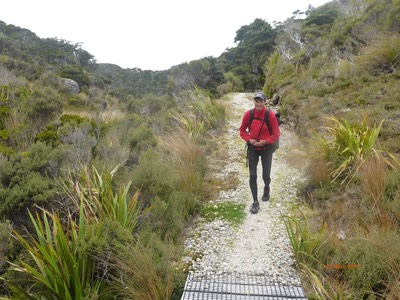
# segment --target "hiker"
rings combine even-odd
[[[274,146],[279,140],[280,133],[277,119],[274,113],[265,107],[266,101],[266,96],[261,92],[257,92],[254,96],[254,109],[246,111],[243,117],[241,126],[240,127],[240,137],[247,142],[248,149],[247,160],[250,176],[249,183],[253,199],[250,212],[254,214],[258,212],[259,206],[257,184],[257,168],[260,157],[261,157],[262,169],[262,176],[264,183],[264,187],[262,201],[268,201],[270,197],[270,184],[271,180],[270,176],[272,160],[272,155],[276,148]],[[266,119],[267,115],[269,119]]]

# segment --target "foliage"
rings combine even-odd
[[[305,256],[310,264],[301,263],[301,268],[314,282],[313,287],[325,298],[340,299],[341,295],[354,295],[357,288],[367,292],[372,287],[376,296],[394,300],[399,290],[397,269],[385,261],[379,264],[381,258],[397,251],[394,244],[397,240],[399,214],[398,169],[391,169],[400,150],[398,104],[400,98],[398,56],[399,1],[361,0],[332,2],[306,12],[306,19],[294,17],[273,28],[261,18],[239,28],[235,37],[236,46],[228,49],[218,58],[208,57],[179,65],[164,71],[142,70],[138,68],[124,69],[112,64],[97,64],[93,56],[76,44],[60,39],[41,39],[29,30],[0,22],[0,137],[0,195],[4,218],[9,216],[15,229],[26,221],[24,210],[36,204],[51,205],[65,216],[70,203],[58,202],[54,179],[68,169],[77,171],[85,164],[102,166],[104,161],[126,162],[112,181],[113,196],[123,198],[124,188],[115,189],[118,181],[124,187],[128,177],[141,190],[140,205],[153,208],[135,231],[144,243],[135,249],[137,256],[148,262],[134,265],[156,271],[154,290],[165,296],[170,289],[167,272],[174,267],[160,261],[175,260],[165,251],[155,249],[168,240],[178,241],[187,221],[196,214],[209,195],[204,179],[207,168],[206,154],[214,150],[209,135],[224,125],[225,108],[214,98],[230,91],[252,91],[261,90],[278,101],[289,125],[305,137],[324,122],[323,116],[327,114],[338,120],[328,139],[324,137],[327,148],[313,153],[318,154],[313,182],[305,185],[317,187],[307,191],[307,202],[320,209],[319,215],[326,223],[327,230],[341,228],[350,236],[356,236],[369,243],[341,243],[334,239],[323,244],[315,258],[321,261],[326,250],[340,262],[346,252],[373,260],[376,253],[377,270],[383,279],[377,279],[373,270],[365,269],[353,278],[350,270],[335,272],[318,268],[315,260]],[[125,251],[120,245],[132,243],[117,221],[108,218],[87,227],[82,249],[101,258],[95,273],[100,276],[107,274],[112,250]],[[75,98],[59,92],[58,83],[61,76],[71,77],[87,87]],[[356,118],[367,111],[373,122],[384,121],[381,126],[370,128]],[[366,228],[381,227],[376,235],[354,233],[354,223]],[[150,290],[152,282],[140,276],[128,276],[123,279],[135,278]],[[388,251],[379,246],[377,235],[383,235]],[[298,229],[298,234],[311,239],[320,236],[316,233],[307,234]],[[296,219],[289,221],[296,233]],[[96,175],[88,181],[96,185]],[[338,181],[348,183],[338,189]],[[96,240],[97,232],[104,237]],[[304,243],[304,249],[314,243]],[[119,237],[110,239],[114,232]],[[377,251],[370,255],[365,251]],[[199,89],[206,91],[200,96]]]
[[[70,174],[63,185],[65,191],[72,200],[75,206],[76,210],[81,209],[84,216],[84,220],[89,224],[94,222],[97,223],[103,219],[109,219],[118,222],[122,228],[126,228],[131,232],[137,230],[142,214],[138,199],[140,194],[137,190],[133,195],[130,195],[130,183],[114,192],[113,183],[113,177],[120,165],[109,171],[106,167],[100,174],[93,166],[90,171],[86,168],[81,168],[81,173],[77,176]]]
[[[175,66],[170,69],[170,75],[168,79],[168,88],[175,94],[179,94],[188,90],[194,85],[203,90],[207,90],[212,94],[217,94],[216,88],[223,80],[222,70],[217,66],[217,59],[210,57],[206,57],[201,59],[192,61]]]
[[[156,144],[156,137],[155,137],[153,132],[150,127],[145,123],[141,123],[143,124],[137,126],[133,126],[129,129],[128,130],[124,143],[127,143],[132,151],[137,151],[139,152],[145,150],[150,147],[154,147]]]
[[[365,115],[361,126],[356,125],[352,125],[345,120],[340,121],[333,117],[327,117],[333,123],[332,127],[326,127],[328,137],[326,138],[319,134],[315,134],[315,144],[319,151],[313,153],[320,153],[327,163],[331,178],[334,180],[341,178],[341,183],[350,182],[359,171],[359,169],[371,153],[375,155],[380,155],[388,165],[393,166],[391,160],[383,157],[381,153],[373,147],[381,129],[383,122],[377,127],[370,128],[367,124],[367,115]],[[315,154],[319,157],[320,154]]]
[[[178,126],[183,126],[192,138],[196,139],[200,136],[204,135],[205,132],[212,129],[221,128],[225,121],[225,106],[222,104],[212,100],[203,92],[199,88],[195,86],[193,92],[189,93],[190,98],[186,100],[187,104],[184,108],[180,109],[173,117],[178,123]]]
[[[0,222],[0,268],[3,269],[5,264],[6,264],[7,258],[11,251],[13,246],[13,241],[11,236],[12,230],[12,225],[10,221],[7,220],[5,221]]]
[[[327,236],[325,232],[326,228],[324,223],[315,234],[311,225],[309,217],[299,209],[300,217],[285,215],[283,218],[290,243],[291,244],[293,253],[296,259],[296,264],[299,269],[305,276],[307,280],[311,285],[316,294],[321,296],[325,299],[340,299],[339,293],[334,290],[327,282],[325,282],[323,274],[318,270],[322,268],[322,259],[325,257],[321,257],[320,253],[322,249],[330,240],[332,236],[332,233]]]
[[[60,69],[59,74],[61,77],[71,79],[77,82],[80,88],[84,86],[89,86],[89,79],[88,75],[84,73],[84,69],[82,67],[70,65],[65,65]]]
[[[49,147],[41,143],[37,143],[26,153],[19,153],[11,156],[10,160],[3,162],[0,166],[0,195],[1,203],[0,210],[2,215],[12,215],[17,216],[19,212],[36,204],[41,204],[46,205],[50,203],[54,200],[56,190],[54,182],[51,175],[51,163],[52,159],[51,155],[52,151]]]
[[[55,147],[59,142],[59,138],[56,126],[52,125],[47,125],[44,130],[36,135],[36,141],[42,142],[52,146]]]
[[[302,263],[320,264],[321,262],[316,259],[318,252],[325,242],[326,243],[330,236],[325,237],[325,226],[323,223],[316,235],[313,234],[313,230],[310,223],[309,218],[299,209],[300,214],[301,218],[297,218],[292,216],[287,215],[283,217],[291,246],[295,257],[297,262]]]
[[[377,75],[383,72],[387,73],[391,73],[395,71],[400,69],[400,34],[390,34],[388,35],[384,35],[376,39],[370,46],[364,47],[361,54],[356,57],[356,66],[362,70],[367,70],[373,75]]]
[[[66,229],[57,214],[51,214],[47,211],[43,211],[41,220],[40,214],[36,214],[36,219],[30,212],[30,218],[35,228],[35,233],[36,237],[30,236],[27,239],[17,232],[13,232],[17,239],[24,247],[28,252],[34,262],[33,266],[26,262],[21,261],[20,264],[12,264],[12,270],[29,274],[32,278],[34,283],[39,289],[36,288],[36,293],[32,294],[27,291],[19,290],[24,293],[27,299],[43,299],[43,297],[49,297],[59,299],[84,299],[87,295],[97,296],[100,287],[100,283],[94,276],[94,258],[89,255],[83,255],[79,251],[79,244],[85,233],[84,218],[82,213],[80,223],[76,224],[70,217]]]
[[[220,56],[225,72],[230,72],[239,77],[244,85],[244,89],[249,91],[260,90],[264,80],[263,66],[269,54],[273,52],[274,42],[276,35],[276,31],[272,28],[270,24],[261,19],[257,18],[251,24],[243,26],[237,30],[234,42],[238,44],[237,47],[229,49],[230,50]]]
[[[304,26],[308,27],[312,25],[320,26],[327,25],[331,25],[339,15],[338,8],[336,7],[331,3],[328,4],[324,5],[323,5],[311,11],[307,17],[304,22]]]
[[[114,268],[119,271],[114,277],[115,286],[114,288],[119,295],[130,299],[153,300],[159,300],[170,299],[173,289],[174,272],[171,265],[172,259],[170,258],[167,262],[170,266],[159,268],[153,263],[158,258],[155,258],[156,254],[152,248],[147,247],[141,243],[137,243],[135,246],[121,255],[112,259]],[[169,253],[165,256],[167,257],[172,254]],[[170,249],[166,251],[171,251]]]

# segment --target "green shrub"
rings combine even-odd
[[[13,148],[5,146],[3,143],[0,143],[0,154],[6,157],[9,157],[15,153],[15,150]]]
[[[78,115],[65,114],[60,117],[60,120],[64,126],[67,124],[68,124],[76,126],[83,124],[89,123],[91,126],[93,131],[95,129],[96,125],[94,121],[84,117],[82,117]]]
[[[7,140],[9,138],[10,134],[9,130],[0,130],[0,139]]]
[[[152,195],[156,195],[162,198],[166,198],[175,190],[178,185],[179,179],[178,175],[175,173],[173,168],[161,158],[159,153],[154,149],[149,149],[146,151],[142,152],[139,158],[139,163],[132,176],[132,184],[143,192]]]
[[[47,125],[44,130],[36,135],[36,141],[42,142],[52,146],[53,147],[54,147],[59,144],[59,138],[57,130],[57,127],[53,125]]]
[[[66,78],[71,79],[77,82],[80,87],[87,86],[89,86],[90,81],[88,75],[87,75],[82,67],[68,64],[62,67],[59,71],[59,75],[62,77]]]
[[[10,159],[4,162],[0,166],[0,181],[2,184],[0,187],[0,210],[1,214],[5,215],[9,214],[18,215],[18,211],[22,210],[35,204],[50,204],[55,200],[56,190],[56,186],[54,181],[50,176],[51,170],[50,163],[52,159],[52,151],[50,147],[41,143],[33,144],[29,152],[23,153],[19,153],[11,156]]]
[[[8,107],[1,106],[0,109],[0,130],[3,129],[4,129],[5,123],[6,118],[9,116],[10,112],[10,108]]]
[[[139,152],[143,150],[145,150],[150,147],[154,147],[156,144],[156,139],[151,128],[150,128],[148,124],[144,123],[142,123],[142,124],[136,127],[132,126],[128,131],[124,139],[124,144],[126,143],[130,148],[132,152]]]
[[[149,149],[141,154],[139,158],[139,163],[132,176],[133,185],[139,188],[143,194],[143,199],[148,199],[146,205],[152,206],[151,215],[146,221],[153,228],[164,237],[176,239],[181,232],[185,221],[199,208],[202,197],[202,187],[197,186],[202,177],[197,173],[192,171],[192,165],[182,157],[182,163],[187,165],[188,173],[182,173],[179,171],[180,165],[176,166],[167,159],[164,159],[155,149]],[[188,177],[193,175],[197,178]]]
[[[29,119],[34,121],[35,124],[45,124],[48,122],[61,111],[62,105],[62,100],[59,94],[53,89],[49,87],[45,87],[43,88],[38,88],[32,91],[30,95],[25,99],[21,100],[18,104],[19,113],[22,115],[26,115]]]
[[[40,205],[51,203],[54,199],[56,193],[54,181],[48,178],[43,177],[38,173],[33,171],[17,181],[19,183],[14,183],[11,188],[8,189],[0,188],[0,197],[1,201],[0,210],[0,215],[7,215],[14,214],[18,211],[35,204]]]

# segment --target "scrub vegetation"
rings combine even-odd
[[[225,120],[230,112],[224,96],[234,92],[264,91],[273,104],[279,104],[281,114],[303,140],[305,156],[290,157],[305,170],[307,178],[299,188],[300,205],[284,218],[299,270],[309,299],[398,299],[400,283],[400,117],[400,2],[396,0],[339,0],[303,12],[297,11],[284,22],[271,24],[259,19],[238,29],[235,39],[236,46],[215,57],[207,57],[181,64],[164,71],[124,69],[112,64],[98,64],[94,56],[77,44],[58,39],[41,39],[28,30],[0,21],[0,292],[3,299],[180,299],[186,275],[180,267],[185,229],[198,216],[223,218],[239,224],[243,217],[243,208],[232,204],[218,205],[208,204],[211,197],[220,190],[234,188],[234,182],[219,182],[211,173],[227,158],[218,141],[226,129]],[[80,90],[71,91],[65,84],[65,79],[76,81]]]

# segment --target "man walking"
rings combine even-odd
[[[274,113],[265,107],[266,97],[262,92],[258,92],[253,96],[254,108],[245,112],[239,129],[241,138],[247,142],[248,148],[248,162],[250,178],[249,179],[249,183],[253,199],[253,201],[250,212],[254,214],[258,212],[259,208],[257,185],[257,168],[259,160],[261,157],[262,169],[262,176],[264,183],[264,190],[262,198],[263,201],[268,201],[270,197],[270,185],[271,179],[270,177],[272,161],[272,156],[275,148],[274,148],[273,144],[278,141],[280,136],[279,125]]]

